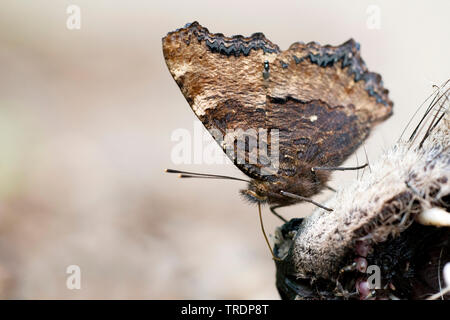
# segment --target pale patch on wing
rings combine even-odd
[[[179,65],[176,65],[178,66],[172,69],[172,74],[174,79],[177,80],[187,72],[191,70],[191,66],[188,64],[183,64]]]
[[[194,99],[194,103],[192,105],[192,109],[197,116],[201,116],[205,115],[205,112],[207,109],[214,108],[214,104],[213,106],[209,100],[208,102],[207,95],[203,94],[199,94],[201,95],[197,95]]]

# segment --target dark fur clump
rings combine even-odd
[[[432,228],[415,223],[397,237],[391,237],[384,242],[372,246],[367,259],[369,265],[378,265],[381,270],[381,289],[376,290],[373,298],[382,299],[396,297],[400,299],[423,299],[439,291],[439,277],[445,264],[450,261],[450,242],[447,228]],[[356,299],[361,298],[355,288],[357,281],[366,276],[355,270],[340,274],[338,279],[325,279],[317,278],[312,275],[306,279],[297,279],[294,271],[289,268],[290,263],[277,263],[277,289],[282,299]],[[285,241],[289,241],[289,235],[294,234],[299,230],[301,219],[293,219],[281,227],[281,234]],[[356,257],[354,250],[349,250],[340,269],[352,263]],[[450,299],[448,294],[443,298]],[[276,246],[275,253],[280,248]],[[335,270],[337,275],[341,270]]]

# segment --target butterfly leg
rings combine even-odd
[[[353,167],[312,167],[311,170],[313,172],[315,181],[316,183],[320,183],[315,172],[320,170],[333,171],[338,171],[357,170],[362,169],[369,165],[367,164],[369,163],[362,164],[364,165]],[[333,188],[329,186],[326,186],[324,187],[334,192],[336,192],[337,191]]]
[[[312,167],[313,178],[314,176],[314,182],[317,184],[321,184],[316,174],[316,170],[315,172]],[[337,190],[327,185],[324,186],[324,187],[329,190],[335,192],[337,192]]]
[[[365,168],[367,165],[368,167],[368,163],[362,164],[364,165],[353,167],[312,167],[311,169],[313,172],[321,170],[330,171],[340,171],[353,170],[357,170]]]
[[[272,213],[273,214],[284,222],[287,223],[288,221],[274,210],[282,207],[285,207],[285,205],[274,205],[276,206],[272,206],[271,205],[270,210]]]
[[[312,199],[301,196],[287,192],[283,191],[280,191],[281,194],[285,196],[303,201],[311,203],[327,211],[333,211],[333,209],[326,207],[312,200]]]
[[[343,275],[344,273],[349,272],[356,270],[356,264],[355,262],[351,264],[346,266],[345,266],[339,270],[339,273],[336,279],[336,286],[335,291],[338,296],[341,296],[348,299],[349,298],[358,294],[356,291],[352,292],[348,292],[342,285],[340,281],[340,279]]]

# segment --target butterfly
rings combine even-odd
[[[324,189],[332,171],[356,150],[367,137],[374,126],[392,114],[393,103],[388,96],[388,90],[383,87],[381,76],[368,70],[360,55],[360,45],[351,39],[338,46],[322,46],[315,42],[307,43],[295,42],[284,52],[261,33],[255,33],[249,37],[238,35],[227,37],[219,33],[213,34],[196,21],[167,34],[162,40],[163,54],[169,71],[195,114],[239,169],[250,178],[247,188],[240,193],[252,202],[269,204],[273,213],[277,214],[274,209],[304,201],[314,202],[310,198]],[[233,137],[228,139],[229,133],[239,131],[243,133],[244,141],[257,141],[252,146],[239,144]],[[278,157],[267,160],[267,154],[260,151],[265,148]],[[216,175],[204,174],[200,176],[212,178]]]

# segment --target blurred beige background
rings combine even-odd
[[[161,49],[161,38],[168,32],[196,20],[213,32],[248,35],[259,30],[284,50],[294,41],[340,44],[352,37],[360,43],[363,57],[370,70],[380,72],[395,104],[393,117],[376,129],[365,146],[372,162],[395,141],[416,108],[431,92],[431,85],[441,83],[448,78],[450,69],[449,19],[450,1],[224,1],[29,1],[3,0],[0,5],[0,298],[27,298],[136,298],[140,299],[183,298],[237,299],[246,298],[279,298],[275,288],[274,266],[261,234],[256,207],[247,205],[237,193],[244,183],[229,181],[180,180],[163,173],[165,167],[238,176],[243,175],[231,165],[173,165],[170,155],[175,142],[171,141],[171,133],[180,127],[192,131],[195,117],[166,68]],[[81,290],[67,290],[66,285],[66,267],[72,264],[82,267]],[[81,30],[66,29],[66,7],[76,3],[81,9]],[[368,5],[377,5],[380,10],[380,29],[368,29]],[[309,205],[299,205],[280,211],[287,217],[306,215],[314,208]],[[337,187],[355,180],[356,173],[335,173],[332,185]],[[265,207],[266,229],[271,233],[279,223]],[[358,151],[359,162],[364,161],[363,149]],[[355,164],[357,158],[353,155],[346,164]],[[315,198],[323,201],[329,193]]]

